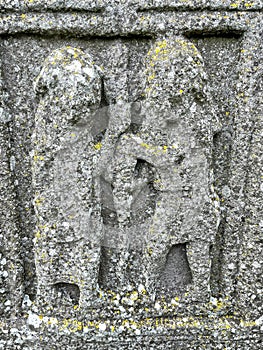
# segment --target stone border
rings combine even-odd
[[[18,13],[10,13],[0,16],[0,34],[8,34],[12,35],[21,33],[47,35],[67,35],[79,37],[105,36],[109,37],[120,36],[131,36],[135,35],[146,36],[155,36],[159,33],[162,33],[170,31],[176,34],[180,32],[184,34],[207,33],[215,35],[226,34],[230,35],[237,33],[241,34],[249,29],[251,20],[257,16],[261,16],[261,12],[243,12],[237,11],[209,12],[203,11],[187,12],[164,12],[166,13],[146,11],[142,13],[132,12],[128,15],[127,12],[114,14],[105,13],[101,14],[95,13],[61,12],[57,13],[51,12],[42,13],[38,12]]]
[[[92,0],[80,0],[76,1],[72,0],[23,0],[19,1],[15,0],[2,0],[0,3],[0,11],[24,11],[28,12],[33,11],[39,11],[43,12],[48,11],[84,11],[99,12],[104,10],[109,11],[116,10],[120,11],[124,8],[129,8],[129,12],[132,9],[137,11],[154,10],[168,10],[177,11],[188,10],[192,11],[201,10],[234,10],[253,11],[262,9],[263,5],[261,0],[256,0],[252,1],[246,0],[179,0],[175,1],[167,0]]]

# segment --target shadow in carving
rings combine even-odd
[[[63,307],[61,306],[68,307],[77,306],[79,303],[80,295],[80,291],[79,287],[75,284],[67,283],[60,282],[53,285],[52,286],[52,294],[53,298],[52,302],[54,307]]]
[[[184,292],[188,289],[186,288],[192,281],[192,276],[187,257],[186,250],[186,244],[179,244],[171,247],[167,255],[166,260],[165,266],[160,278],[157,295],[164,295],[172,297],[177,293],[179,294]]]

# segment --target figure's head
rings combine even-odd
[[[73,115],[86,113],[91,109],[98,108],[101,101],[101,91],[102,85],[100,69],[94,63],[91,56],[79,49],[68,46],[53,51],[46,59],[39,75],[36,80],[34,87],[37,94],[49,104],[53,106],[54,114],[56,109],[59,112],[64,111]]]
[[[146,118],[147,125],[159,125],[163,130],[167,127],[175,128],[179,123],[188,127],[191,132],[194,132],[194,136],[207,143],[211,141],[212,136],[211,132],[219,127],[217,115],[217,109],[213,100],[205,70],[205,66],[202,57],[200,53],[193,43],[181,36],[168,36],[164,39],[155,43],[149,51],[146,58],[146,81],[145,96],[150,112]]]
[[[167,102],[172,104],[179,100],[193,97],[202,100],[206,99],[206,83],[207,79],[205,74],[203,61],[201,56],[195,45],[186,39],[181,37],[169,37],[159,41],[157,41],[149,51],[146,58],[146,85],[145,94],[146,98],[157,103],[163,103]]]

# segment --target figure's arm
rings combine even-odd
[[[118,221],[121,226],[124,226],[129,223],[131,214],[132,195],[133,189],[133,183],[134,171],[136,164],[137,159],[135,154],[130,150],[131,144],[129,143],[129,139],[125,139],[124,135],[117,145],[114,159],[113,174],[113,192],[114,204],[117,215]]]
[[[121,136],[128,128],[131,122],[130,111],[130,104],[120,102],[115,105],[109,106],[108,110],[109,116],[109,124],[106,132],[105,137],[101,145],[101,153],[100,160],[97,167],[97,174],[103,176],[107,182],[112,182],[113,174],[113,159],[114,153],[118,140]]]

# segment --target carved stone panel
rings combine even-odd
[[[262,57],[262,6],[260,2],[194,1],[160,1],[62,1],[8,1],[0,5],[1,61],[0,88],[0,174],[0,314],[0,349],[156,349],[260,349],[260,331],[262,327],[262,269],[261,210],[262,206],[261,163],[262,70],[260,64]]]

